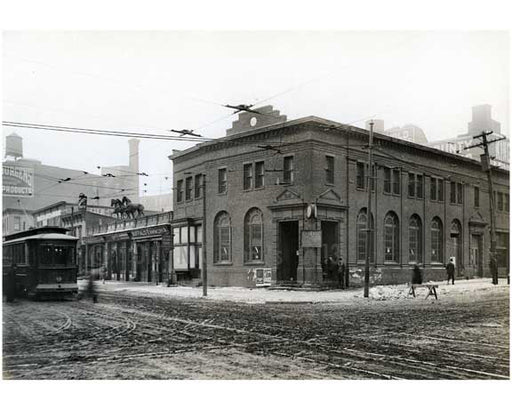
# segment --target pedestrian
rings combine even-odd
[[[328,278],[330,281],[334,281],[335,279],[336,274],[337,270],[337,265],[332,256],[329,256],[327,265],[328,273]]]
[[[453,264],[453,259],[451,256],[447,265],[446,264],[447,280],[447,284],[449,284],[451,278],[452,284],[453,285],[454,285],[455,267],[454,262]]]
[[[345,273],[346,267],[342,257],[340,257],[338,261],[338,284],[341,289],[344,289],[345,287]]]
[[[87,288],[87,292],[88,296],[92,299],[93,303],[96,303],[97,301],[97,295],[95,287],[94,279],[92,274],[90,274]]]
[[[413,268],[412,279],[412,284],[421,284],[423,280],[421,270],[418,264],[415,264]]]

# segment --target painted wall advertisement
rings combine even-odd
[[[12,165],[3,165],[3,195],[7,196],[26,197],[32,197],[34,190],[34,172],[32,168],[29,168]]]

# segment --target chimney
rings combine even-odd
[[[138,176],[139,170],[139,145],[140,141],[135,138],[128,140],[129,146],[129,169],[133,174],[133,178],[130,184],[135,189],[135,193],[132,194],[134,203],[139,201],[139,174]]]
[[[366,130],[369,130],[370,128],[369,122],[373,121],[374,125],[373,129],[374,131],[375,132],[383,134],[384,132],[384,120],[378,119],[375,119],[371,120],[367,120],[365,124]]]

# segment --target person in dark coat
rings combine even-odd
[[[452,283],[453,284],[454,284],[455,268],[452,258],[450,258],[450,259],[447,265],[446,264],[447,279],[447,283],[448,285],[451,279]]]
[[[332,256],[330,256],[327,263],[328,277],[329,280],[333,281],[337,275],[338,266],[337,265]]]
[[[420,268],[418,264],[415,264],[413,268],[412,280],[412,284],[421,284],[423,280],[422,273]]]
[[[338,284],[341,289],[344,289],[345,287],[345,273],[346,267],[342,257],[340,257],[338,261]]]

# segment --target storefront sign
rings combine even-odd
[[[32,197],[34,188],[34,173],[33,169],[24,167],[8,165],[3,165],[3,195],[7,196],[26,197]]]
[[[154,226],[156,227],[151,227],[139,229],[132,232],[132,237],[136,238],[140,237],[162,235],[169,232],[166,226]]]
[[[306,230],[302,231],[302,247],[317,248],[321,248],[322,244],[322,231],[320,230],[316,231],[312,230]]]

